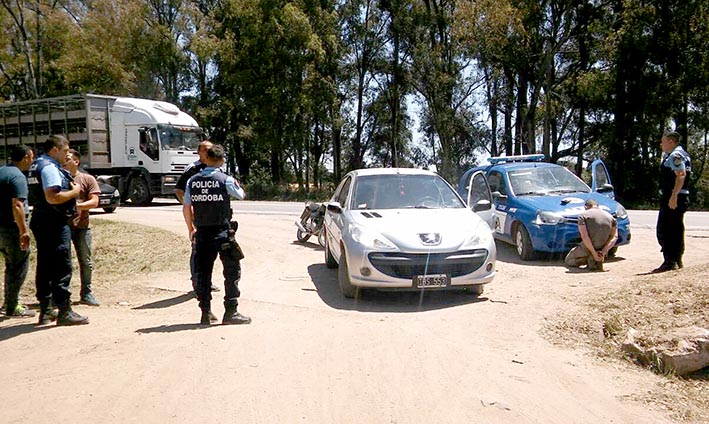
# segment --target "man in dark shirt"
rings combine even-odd
[[[35,313],[19,303],[19,292],[28,272],[30,239],[27,221],[28,209],[27,201],[28,195],[28,182],[23,172],[27,171],[34,160],[33,150],[24,145],[19,145],[12,148],[10,155],[10,165],[0,167],[0,255],[5,256],[4,296],[5,312],[7,316],[16,317],[33,317]]]

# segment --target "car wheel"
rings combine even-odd
[[[338,264],[331,252],[329,246],[326,235],[325,234],[325,230],[323,227],[322,235],[323,233],[324,241],[324,245],[325,263],[327,267],[328,268],[333,269],[339,266],[338,265]]]
[[[129,188],[129,197],[132,203],[138,205],[145,206],[149,205],[152,201],[152,196],[147,182],[144,178],[140,177],[134,177],[130,179]]]
[[[515,235],[514,239],[518,255],[522,260],[527,261],[532,260],[534,256],[534,252],[533,247],[531,243],[529,234],[524,225],[520,224],[516,228]]]
[[[349,274],[348,266],[344,249],[342,249],[338,273],[338,281],[340,290],[344,297],[349,298],[355,298],[358,292],[358,287],[351,284]]]
[[[106,207],[102,209],[107,213],[113,213],[116,209],[116,207]]]
[[[466,292],[469,294],[478,296],[483,294],[484,292],[484,284],[477,284],[479,285],[474,285],[466,287]]]

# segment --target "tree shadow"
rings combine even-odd
[[[323,263],[313,264],[308,267],[308,272],[319,295],[325,304],[335,309],[344,310],[353,310],[363,312],[386,312],[407,313],[434,310],[488,301],[487,297],[473,295],[461,290],[396,291],[385,291],[373,289],[360,290],[357,297],[353,299],[346,298],[341,294],[337,280],[337,270],[328,269]]]
[[[158,309],[170,307],[186,302],[194,298],[194,292],[190,291],[190,292],[182,294],[172,298],[164,299],[139,306],[131,308],[135,310],[152,309]]]
[[[197,323],[181,323],[183,324],[160,325],[160,326],[144,328],[135,330],[136,333],[144,334],[157,333],[171,333],[180,331],[201,330],[220,326],[218,325],[204,325]]]

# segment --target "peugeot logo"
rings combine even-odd
[[[441,235],[438,233],[420,233],[419,235],[421,242],[425,245],[439,245],[441,242]]]

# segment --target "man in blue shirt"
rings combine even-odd
[[[39,324],[47,324],[56,319],[58,325],[69,325],[88,324],[88,318],[75,313],[71,307],[70,283],[72,275],[71,250],[71,230],[68,222],[76,213],[76,199],[80,193],[80,188],[73,180],[70,174],[62,168],[69,149],[69,142],[64,136],[50,135],[44,145],[44,152],[30,167],[28,179],[31,197],[34,202],[30,225],[36,241],[37,247],[36,295],[40,305]],[[58,316],[50,308],[51,300],[59,308]]]
[[[215,145],[208,149],[205,162],[206,167],[187,181],[184,198],[183,213],[190,239],[194,241],[195,259],[195,273],[197,277],[196,292],[202,314],[200,324],[210,325],[211,307],[211,281],[214,262],[218,255],[222,262],[224,270],[225,286],[223,324],[248,324],[252,319],[237,312],[238,298],[240,294],[238,283],[241,277],[240,258],[240,250],[230,229],[232,210],[230,204],[230,196],[243,200],[245,193],[236,180],[220,171],[224,158],[224,151],[221,146]]]
[[[660,168],[660,204],[656,229],[657,240],[660,245],[664,260],[660,266],[651,272],[658,273],[679,269],[683,267],[682,257],[684,252],[684,215],[688,208],[689,202],[689,195],[688,186],[692,168],[690,155],[680,146],[680,134],[671,131],[662,137],[660,145],[663,152],[663,157]]]
[[[19,303],[19,294],[28,272],[30,237],[27,223],[28,209],[27,201],[28,195],[28,187],[27,180],[23,172],[28,170],[34,159],[33,151],[27,146],[19,145],[12,148],[10,155],[10,165],[0,167],[0,255],[4,256],[5,262],[4,289],[4,308],[7,316],[16,317],[33,317],[35,313]]]

